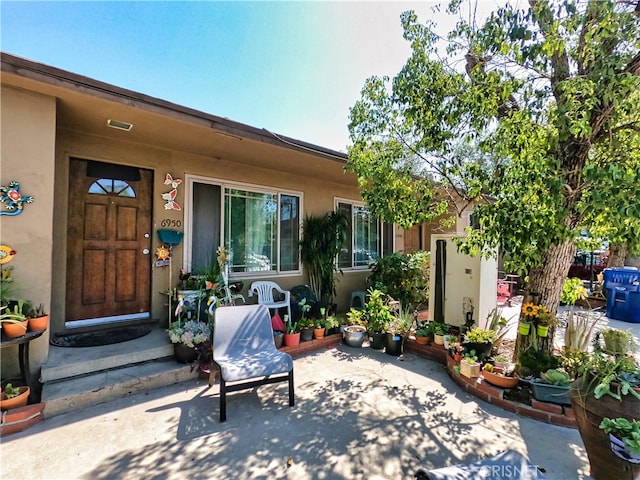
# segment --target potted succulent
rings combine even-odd
[[[635,351],[634,336],[630,331],[613,328],[607,328],[598,333],[600,334],[604,341],[604,352],[614,355],[626,355]]]
[[[620,458],[631,463],[640,464],[640,421],[636,420],[629,421],[625,418],[618,418],[612,419],[604,417],[600,424],[599,428],[609,435],[611,449],[614,454]]]
[[[300,342],[300,329],[297,322],[293,322],[292,319],[286,316],[286,329],[283,338],[283,342],[285,346],[298,346]]]
[[[18,308],[17,304],[12,311],[8,306],[4,306],[0,307],[0,323],[5,334],[9,338],[14,338],[22,336],[26,334],[28,326],[28,320],[22,312],[22,302]]]
[[[575,414],[577,424],[591,467],[591,476],[596,479],[607,478],[631,478],[628,464],[611,451],[610,437],[598,427],[604,418],[614,419],[623,418],[629,421],[637,419],[640,411],[640,366],[633,357],[620,354],[612,355],[604,351],[597,338],[593,342],[594,348],[588,359],[579,370],[579,375],[570,392],[571,404]]]
[[[507,389],[515,388],[519,382],[519,378],[513,368],[509,369],[504,369],[493,365],[488,363],[483,366],[482,375],[484,380],[496,386]]]
[[[463,345],[459,342],[457,341],[453,341],[455,342],[450,343],[450,351],[452,356],[456,362],[460,362],[464,357],[464,349]]]
[[[27,405],[30,393],[30,389],[28,386],[14,387],[11,383],[7,383],[0,394],[0,410],[7,410],[20,407]]]
[[[28,319],[28,331],[43,331],[47,329],[49,324],[49,316],[46,312],[43,304],[40,304],[36,307],[34,307],[29,310],[26,315]]]
[[[558,369],[549,369],[542,373],[539,379],[535,379],[530,382],[534,398],[539,401],[560,404],[570,404],[569,390],[572,380],[568,373]]]
[[[478,361],[475,350],[470,350],[464,357],[461,361],[459,366],[460,368],[460,374],[466,377],[470,378],[474,378],[480,376],[480,364]]]
[[[180,319],[172,323],[167,330],[170,342],[174,345],[175,359],[181,363],[191,363],[197,360],[201,363],[205,361],[210,351],[211,345],[211,329],[208,323],[195,320],[181,321]]]

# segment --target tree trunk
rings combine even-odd
[[[559,306],[563,285],[577,249],[571,239],[566,239],[562,245],[558,246],[552,245],[542,256],[542,264],[530,270],[528,283],[525,292],[525,302],[530,301],[536,304],[545,306],[551,312],[556,312]],[[555,328],[553,325],[549,330],[548,338],[538,338],[533,335],[518,335],[514,353],[515,361],[519,355],[530,347],[533,339],[537,339],[539,347],[550,353],[553,351],[553,339]]]
[[[609,256],[608,260],[607,267],[623,267],[625,264],[626,255],[627,251],[627,242],[623,243],[610,243],[609,248]]]

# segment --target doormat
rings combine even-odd
[[[151,332],[152,328],[149,326],[132,326],[117,329],[75,334],[53,337],[50,338],[50,343],[55,346],[64,347],[95,347],[124,342],[145,336]]]

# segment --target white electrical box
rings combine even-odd
[[[429,306],[429,318],[435,320],[442,320],[451,325],[460,326],[465,325],[466,319],[471,318],[476,326],[486,329],[489,313],[497,306],[497,290],[498,268],[497,256],[487,259],[480,256],[472,256],[459,252],[453,238],[461,238],[465,235],[445,234],[433,234],[431,240],[430,283]]]

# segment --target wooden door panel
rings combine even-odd
[[[72,159],[70,165],[68,249],[66,317],[68,321],[149,312],[150,305],[151,258],[149,252],[151,245],[151,208],[152,172],[140,169],[140,179],[118,183],[131,187],[124,195],[112,184],[113,189],[100,190],[95,183],[99,178],[87,176],[87,161]]]

